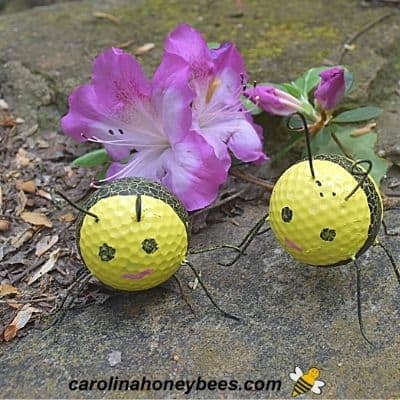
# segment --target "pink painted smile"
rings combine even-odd
[[[154,271],[154,269],[150,268],[143,271],[136,273],[126,273],[122,275],[122,278],[124,278],[132,280],[138,280],[143,278],[153,273]]]
[[[301,252],[304,250],[294,242],[285,237],[285,244],[290,248],[296,251]]]

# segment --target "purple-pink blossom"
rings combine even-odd
[[[319,107],[325,110],[333,110],[338,104],[342,99],[345,94],[346,87],[345,76],[345,69],[341,67],[332,67],[320,73],[321,80],[319,84],[314,93],[315,98]]]
[[[180,58],[191,71],[190,85],[195,94],[192,106],[193,117],[192,126],[213,148],[216,155],[223,163],[227,172],[231,164],[230,150],[239,159],[246,162],[260,163],[267,159],[263,149],[263,140],[262,129],[254,123],[251,116],[243,107],[240,97],[243,91],[243,84],[246,74],[243,58],[233,43],[223,43],[219,48],[210,50],[205,40],[199,32],[189,25],[181,24],[174,29],[166,38],[163,59],[160,69],[172,63],[171,59]]]
[[[266,112],[274,115],[287,116],[297,112],[305,112],[303,103],[298,99],[286,92],[272,86],[264,85],[259,85],[255,87],[246,89],[244,95],[250,99],[257,106],[264,110]]]
[[[243,60],[233,43],[226,43],[211,51],[201,34],[189,25],[181,24],[167,37],[162,60],[151,82],[147,79],[137,61],[130,55],[119,49],[113,48],[105,51],[94,60],[91,83],[80,86],[69,96],[69,112],[61,121],[63,132],[81,142],[88,141],[102,144],[110,155],[113,161],[107,172],[105,181],[130,176],[139,176],[149,178],[163,183],[182,200],[188,211],[203,208],[215,200],[220,186],[226,181],[231,162],[230,151],[241,161],[258,163],[268,159],[263,151],[263,140],[262,129],[254,123],[250,114],[244,109],[240,98],[246,73]]]
[[[157,70],[151,83],[147,80],[138,63],[133,57],[119,49],[111,48],[95,58],[91,83],[80,86],[69,96],[69,112],[61,121],[63,131],[80,142],[89,141],[103,144],[114,161],[107,172],[107,180],[131,176],[146,177],[163,183],[181,199],[188,210],[200,209],[211,203],[216,198],[220,185],[228,178],[223,164],[215,155],[212,147],[192,127],[192,119],[191,104],[194,100],[194,91],[189,87],[190,69],[177,57],[171,61],[176,66],[171,70]],[[119,162],[128,157],[126,164]]]

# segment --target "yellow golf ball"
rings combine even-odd
[[[350,173],[354,162],[346,158],[338,156],[316,156],[313,162],[315,173],[315,180],[311,175],[308,161],[299,162],[287,170],[280,178],[274,187],[271,197],[269,217],[272,230],[283,248],[299,261],[312,265],[321,266],[327,266],[345,263],[356,257],[366,250],[374,241],[380,226],[382,218],[382,202],[378,188],[371,177],[367,176],[362,186],[350,196],[349,195],[357,185],[364,170],[359,167],[354,168],[357,174]]]
[[[97,217],[82,213],[78,222],[77,242],[83,261],[92,274],[105,284],[117,289],[131,291],[136,291],[155,287],[170,278],[179,268],[185,257],[188,247],[188,218],[183,206],[178,199],[163,186],[151,181],[135,178],[125,178],[113,182],[98,190],[85,204],[85,209]]]

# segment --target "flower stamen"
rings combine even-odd
[[[128,138],[125,139],[107,140],[102,139],[96,136],[87,137],[84,133],[81,133],[81,136],[88,141],[95,143],[102,144],[117,146],[130,146],[133,148],[166,148],[170,147],[168,142],[164,143],[150,144],[137,143]]]

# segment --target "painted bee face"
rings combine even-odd
[[[97,222],[92,216],[85,216],[80,229],[79,246],[82,257],[89,270],[101,281],[107,285],[117,289],[133,291],[142,290],[157,286],[172,276],[180,266],[186,254],[188,245],[187,227],[171,206],[162,200],[146,195],[141,195],[141,208],[139,217],[135,208],[138,195],[114,195],[98,200],[88,211],[99,217]]]
[[[369,236],[371,221],[371,214],[366,193],[363,189],[357,190],[352,196],[348,197],[358,183],[354,176],[339,164],[327,160],[315,159],[313,163],[315,172],[315,179],[311,178],[308,162],[304,161],[297,163],[286,171],[277,182],[271,195],[269,216],[272,230],[280,243],[293,257],[300,261],[311,265],[324,266],[332,265],[350,260],[362,249]]]
[[[188,246],[188,229],[185,211],[180,209],[174,202],[176,198],[159,185],[151,182],[130,181],[126,180],[121,182],[115,181],[107,187],[101,188],[102,192],[96,193],[88,200],[88,211],[98,218],[87,215],[83,216],[78,226],[78,233],[77,242],[83,261],[91,272],[101,281],[107,285],[117,289],[133,291],[148,289],[156,286],[167,280],[178,270],[186,255]],[[139,191],[149,194],[131,194]]]

